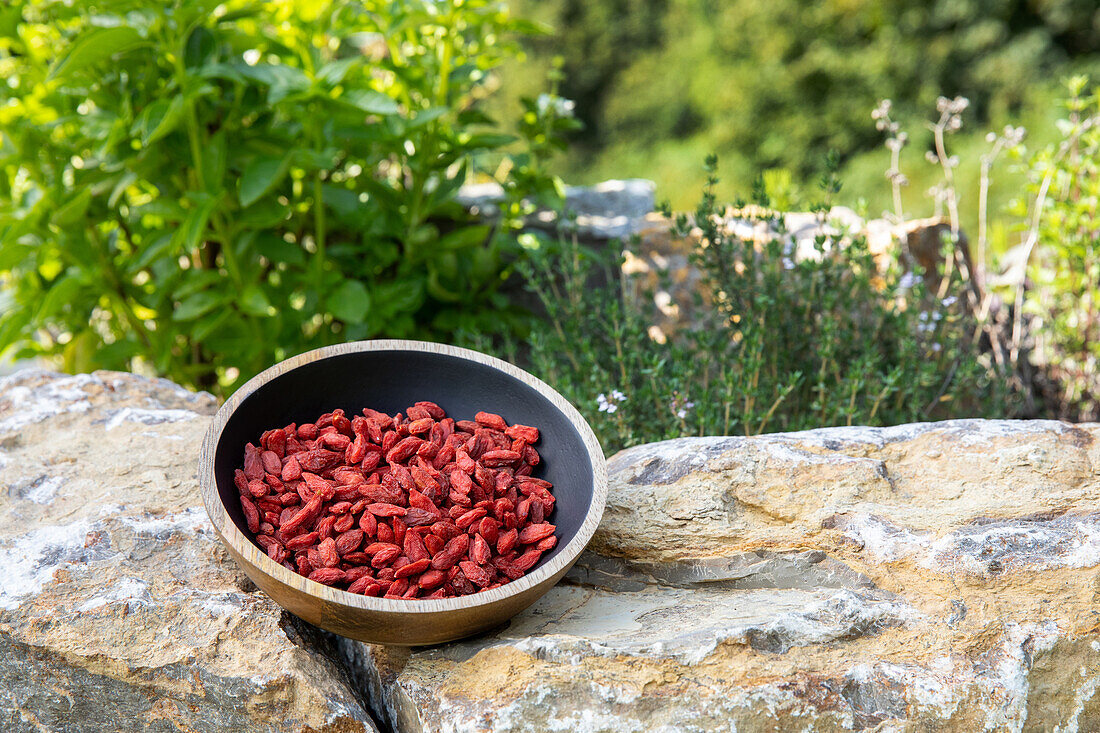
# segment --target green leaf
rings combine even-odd
[[[241,72],[240,67],[248,65],[242,64],[232,64],[219,62],[205,64],[197,70],[196,76],[207,79],[214,78],[223,79],[244,85],[247,80],[246,76]]]
[[[224,131],[219,131],[207,141],[202,150],[202,167],[203,177],[207,190],[212,192],[220,189],[227,168],[227,143]]]
[[[260,15],[267,10],[262,3],[256,2],[234,10],[231,10],[218,17],[218,22],[222,24],[230,24],[240,19],[252,17]]]
[[[68,345],[74,347],[71,353],[67,347],[66,359],[72,361],[72,368],[78,372],[90,371],[96,369],[104,369],[127,370],[131,368],[130,360],[141,353],[141,346],[134,340],[122,339],[106,345],[92,332],[85,332],[80,339],[76,339]]]
[[[130,169],[119,176],[108,198],[107,203],[108,207],[115,208],[118,202],[128,187],[129,187],[138,180],[138,174]]]
[[[491,229],[490,225],[477,225],[457,229],[441,237],[436,244],[437,248],[446,251],[454,251],[482,244],[486,241]]]
[[[309,89],[310,85],[308,77],[301,70],[294,67],[280,65],[271,67],[275,70],[275,82],[270,85],[268,93],[268,104],[275,104],[295,93],[304,92]]]
[[[42,320],[62,311],[67,306],[71,305],[79,292],[86,284],[84,278],[71,268],[67,274],[61,276],[51,283],[45,296],[35,316],[36,320]]]
[[[329,312],[335,317],[342,321],[350,323],[360,323],[364,322],[371,305],[370,293],[362,282],[355,280],[345,280],[340,286],[330,293],[326,301]]]
[[[0,355],[15,344],[21,342],[21,336],[30,323],[33,316],[33,310],[29,308],[11,308],[0,311]]]
[[[358,56],[338,60],[327,63],[317,72],[315,80],[331,87],[340,84],[347,73],[355,64],[362,63],[364,57]]]
[[[424,302],[424,279],[403,278],[401,279],[377,284],[374,288],[374,299],[387,315],[397,315],[416,312]]]
[[[301,70],[297,68],[281,64],[260,63],[250,66],[246,64],[236,65],[235,70],[243,76],[272,87],[280,87],[306,90],[309,85],[309,80]]]
[[[188,270],[186,278],[182,284],[171,293],[174,300],[182,300],[195,293],[205,290],[221,280],[223,276],[218,272],[211,270]]]
[[[266,156],[254,158],[245,169],[241,177],[239,199],[242,206],[248,206],[255,202],[275,187],[286,173],[289,163],[289,154],[281,157],[270,157]]]
[[[270,301],[262,289],[256,285],[251,285],[246,287],[242,293],[238,303],[239,308],[244,312],[250,315],[259,316],[266,316],[271,315],[274,309]]]
[[[204,238],[207,224],[212,213],[218,202],[218,197],[203,194],[198,198],[199,205],[190,211],[183,221],[181,226],[177,233],[180,242],[185,250],[190,250],[196,248]]]
[[[510,21],[511,29],[517,33],[527,35],[552,35],[554,32],[554,27],[548,24],[521,18],[512,18]]]
[[[468,149],[492,149],[501,147],[509,144],[519,139],[516,135],[497,133],[478,133],[470,135],[463,145]]]
[[[258,253],[273,263],[283,263],[294,266],[303,266],[306,262],[306,256],[300,245],[286,241],[280,237],[270,232],[263,232],[258,237],[256,246]]]
[[[446,302],[461,302],[464,298],[464,294],[459,291],[452,291],[443,286],[440,280],[440,274],[435,268],[430,268],[427,280],[427,288],[429,293],[437,299]]]
[[[82,35],[74,44],[67,55],[57,62],[49,72],[48,79],[64,79],[119,53],[121,53],[147,43],[134,28],[126,26],[104,28],[97,28]]]
[[[0,243],[0,272],[9,270],[27,261],[32,255],[34,250],[31,245],[16,241],[5,241]]]
[[[398,102],[383,93],[370,89],[359,89],[346,92],[337,98],[369,114],[386,115],[392,115],[397,113],[399,109]]]
[[[289,207],[282,204],[272,197],[260,200],[237,214],[234,222],[237,226],[258,229],[266,229],[279,226],[288,218]]]
[[[410,118],[406,124],[407,129],[412,130],[423,126],[447,114],[450,110],[446,107],[435,107],[422,110],[417,112]]]
[[[445,107],[431,107],[427,109],[421,110],[412,115],[406,123],[406,129],[410,130],[414,130],[442,117],[452,110]]]
[[[292,163],[297,166],[308,169],[328,169],[333,167],[337,162],[340,152],[339,148],[332,147],[319,151],[308,149],[296,149],[290,154]]]
[[[190,331],[190,335],[193,340],[197,342],[203,342],[227,320],[234,312],[230,309],[222,309],[208,313],[194,323]]]
[[[87,210],[91,200],[91,192],[89,188],[85,187],[76,195],[56,210],[51,218],[51,223],[61,227],[71,226],[80,220],[84,215]]]
[[[460,126],[485,125],[490,125],[497,126],[496,120],[477,107],[460,111],[455,119]]]
[[[360,176],[358,180],[359,184],[366,190],[369,196],[377,198],[382,203],[395,209],[403,204],[402,196],[400,192],[386,183],[377,179],[372,176]]]
[[[147,203],[132,207],[131,210],[135,216],[152,216],[161,217],[174,222],[182,221],[187,216],[187,211],[177,200],[171,200],[166,197],[159,197]]]
[[[172,320],[180,322],[193,320],[211,311],[226,302],[233,293],[224,291],[207,290],[190,296],[183,300],[173,313]]]
[[[161,100],[148,108],[149,116],[144,127],[145,133],[143,140],[143,145],[147,146],[162,138],[174,130],[182,117],[184,105],[184,98],[178,94],[169,101]]]
[[[23,9],[20,3],[0,10],[0,38],[18,39],[18,30],[23,20],[22,13]]]
[[[172,233],[166,232],[149,243],[144,246],[137,258],[132,260],[127,266],[127,273],[134,274],[148,266],[155,260],[163,255],[170,254],[173,241]]]
[[[322,190],[322,196],[325,203],[334,210],[338,218],[345,220],[351,219],[355,214],[363,209],[359,201],[357,192],[343,187],[324,183]]]
[[[217,41],[211,32],[204,27],[200,26],[193,30],[187,40],[185,54],[185,65],[189,68],[198,67],[217,52]]]

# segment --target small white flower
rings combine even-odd
[[[575,109],[575,104],[573,100],[566,99],[560,96],[543,93],[539,95],[536,101],[536,105],[540,114],[546,114],[551,108],[558,117],[568,117],[572,116]]]
[[[937,343],[933,343],[931,346],[931,350],[934,352],[940,352],[942,348],[941,344]]]
[[[786,270],[790,270],[794,268],[795,264],[792,259],[788,257],[783,257],[782,262],[783,268]]]
[[[685,419],[689,412],[695,405],[694,401],[686,400],[681,404],[679,394],[677,391],[670,405],[678,419],[683,420]]]
[[[597,397],[597,404],[600,412],[605,412],[609,414],[614,413],[618,408],[617,403],[622,402],[626,400],[626,396],[618,390],[612,390],[610,398],[605,393],[600,393]]]
[[[945,307],[950,307],[957,302],[957,297],[953,296],[949,296],[943,299],[942,304]]]
[[[899,288],[906,290],[910,289],[917,284],[918,280],[917,276],[912,271],[907,271],[901,277],[898,284]]]

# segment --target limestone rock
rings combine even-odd
[[[490,635],[438,648],[404,651],[343,642],[344,654],[379,715],[401,731],[900,731],[1087,731],[1100,729],[1100,611],[1100,484],[1094,468],[1100,455],[1100,426],[1047,422],[956,421],[881,429],[839,428],[752,438],[691,438],[632,448],[612,458],[608,509],[590,548],[569,576],[536,605]]]
[[[1100,731],[1100,479],[1100,426],[1053,422],[957,421],[879,429],[838,428],[746,438],[694,438],[636,447],[612,458],[609,504],[593,543],[567,577],[532,608],[489,634],[454,644],[410,650],[370,646],[333,637],[292,618],[250,584],[217,543],[201,508],[194,473],[198,445],[214,403],[166,382],[107,372],[74,377],[25,371],[0,382],[0,697],[0,731],[373,731],[372,715],[395,731],[896,731]]]
[[[646,179],[606,180],[591,186],[566,186],[565,209],[573,217],[576,234],[583,239],[593,241],[605,241],[628,237],[641,229],[646,216],[654,210],[656,184]],[[458,202],[476,214],[491,218],[498,215],[500,202],[504,197],[503,189],[495,182],[462,186],[457,195]],[[528,222],[531,227],[554,228],[557,224],[556,213],[543,210],[535,213]]]
[[[222,549],[202,508],[195,472],[199,443],[216,406],[211,396],[191,393],[166,381],[105,372],[71,377],[26,370],[0,381],[0,479],[4,510],[0,515],[0,731],[53,731],[374,731],[373,721],[338,663],[324,653],[327,640],[258,592]]]

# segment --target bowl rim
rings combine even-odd
[[[592,429],[572,404],[549,385],[511,363],[473,350],[442,343],[395,339],[375,339],[331,345],[292,356],[260,372],[227,398],[218,410],[204,436],[200,451],[198,477],[206,511],[219,537],[258,570],[287,586],[333,604],[367,611],[400,613],[461,611],[486,606],[520,595],[563,572],[576,560],[592,538],[605,510],[608,480],[604,454]],[[444,355],[470,361],[499,370],[533,388],[564,414],[579,432],[593,468],[593,487],[592,500],[584,520],[575,535],[553,558],[529,574],[497,588],[459,597],[440,599],[388,599],[355,594],[311,580],[282,566],[259,549],[232,521],[218,491],[214,473],[214,456],[225,425],[242,402],[273,379],[300,367],[335,356],[372,351],[410,351]]]

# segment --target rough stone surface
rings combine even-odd
[[[1041,422],[955,421],[884,429],[842,428],[761,437],[683,439],[626,450],[610,460],[611,487],[605,520],[578,566],[539,603],[490,635],[440,648],[404,651],[345,642],[344,652],[380,714],[401,731],[933,731],[1100,731],[1100,610],[1096,607],[1100,585],[1100,485],[1093,468],[1100,456],[1100,426]]]
[[[579,238],[588,240],[603,241],[628,237],[641,229],[647,215],[654,211],[656,186],[652,181],[642,179],[608,180],[591,186],[566,186],[565,210],[575,219],[573,225]],[[498,214],[498,206],[504,195],[501,186],[495,183],[465,185],[458,191],[457,201],[475,213],[491,218]],[[553,228],[557,223],[557,216],[551,211],[537,211],[527,224],[538,227]]]
[[[71,377],[25,370],[0,381],[0,673],[0,730],[10,733],[37,731],[374,731],[372,719],[338,663],[324,653],[328,641],[314,629],[288,615],[253,586],[222,549],[202,508],[195,472],[199,443],[216,405],[209,395],[193,394],[169,382],[108,372]]]
[[[0,383],[0,697],[0,731],[370,731],[372,718],[393,731],[906,731],[1100,731],[1100,479],[1100,426],[1042,422],[958,421],[881,429],[839,428],[752,438],[694,438],[636,447],[611,458],[609,507],[591,546],[565,580],[533,607],[493,632],[461,643],[409,650],[371,646],[332,637],[288,616],[247,581],[216,542],[200,504],[193,463],[214,402],[164,382],[111,373],[69,377],[24,371]]]

